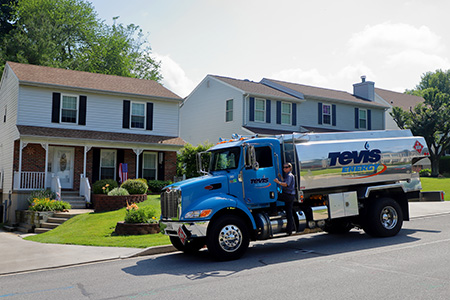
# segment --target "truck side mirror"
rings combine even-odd
[[[248,168],[253,168],[254,170],[258,170],[259,168],[259,164],[256,159],[256,154],[255,147],[252,145],[246,145],[244,149],[245,149],[245,167]]]

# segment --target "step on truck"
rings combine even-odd
[[[205,175],[175,183],[164,188],[161,194],[161,214],[160,225],[163,232],[169,236],[174,247],[186,253],[196,252],[206,245],[213,258],[220,260],[230,260],[239,258],[245,253],[251,241],[287,236],[286,228],[287,220],[283,202],[279,201],[280,186],[273,181],[283,173],[282,166],[286,163],[291,163],[295,179],[296,197],[293,216],[295,232],[300,233],[310,229],[319,228],[328,233],[345,233],[354,228],[360,228],[373,237],[394,237],[401,229],[403,222],[409,220],[408,199],[419,198],[421,186],[417,168],[429,154],[424,138],[413,136],[409,130],[330,133],[293,134],[270,137],[241,137],[234,134],[232,139],[219,142],[205,153],[199,154],[198,167]],[[209,168],[203,171],[204,159],[209,160]]]

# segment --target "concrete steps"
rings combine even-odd
[[[85,198],[81,196],[79,196],[79,192],[77,191],[63,191],[61,194],[61,200],[67,202],[71,204],[72,209],[82,209],[86,208],[86,205]]]
[[[35,228],[34,232],[38,234],[42,233],[47,232],[57,227],[76,215],[75,213],[56,212],[53,216],[48,218],[47,222],[42,223],[40,228]]]

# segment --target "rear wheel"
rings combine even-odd
[[[390,198],[381,198],[375,200],[369,207],[366,220],[365,219],[363,228],[366,233],[372,236],[379,237],[388,237],[395,236],[401,229],[403,222],[403,214],[400,205],[394,200]]]
[[[240,258],[246,251],[249,245],[249,235],[247,227],[244,221],[235,216],[227,216],[225,215],[214,221],[210,230],[208,233],[207,242],[208,250],[214,259],[223,261],[228,260],[232,260]]]
[[[202,238],[195,238],[190,240],[186,240],[185,244],[182,243],[179,237],[175,236],[170,236],[170,240],[172,244],[177,250],[182,251],[188,254],[190,254],[194,253],[198,251],[206,244],[204,239]]]

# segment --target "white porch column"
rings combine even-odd
[[[143,151],[143,149],[133,149],[133,150],[136,155],[136,180],[139,176],[138,177],[139,172],[139,156]]]
[[[45,158],[44,176],[44,190],[46,187],[47,180],[48,158],[48,146],[50,146],[46,143],[41,143],[41,145],[44,149],[46,151]]]
[[[26,141],[25,143],[21,140],[20,139],[19,154],[19,166],[18,173],[19,171],[18,185],[18,189],[21,189],[21,182],[22,160],[22,155],[23,147],[24,149],[27,145]]]
[[[86,179],[86,172],[87,156],[87,152],[89,152],[92,147],[93,146],[84,146],[84,157],[83,170],[83,174]]]

